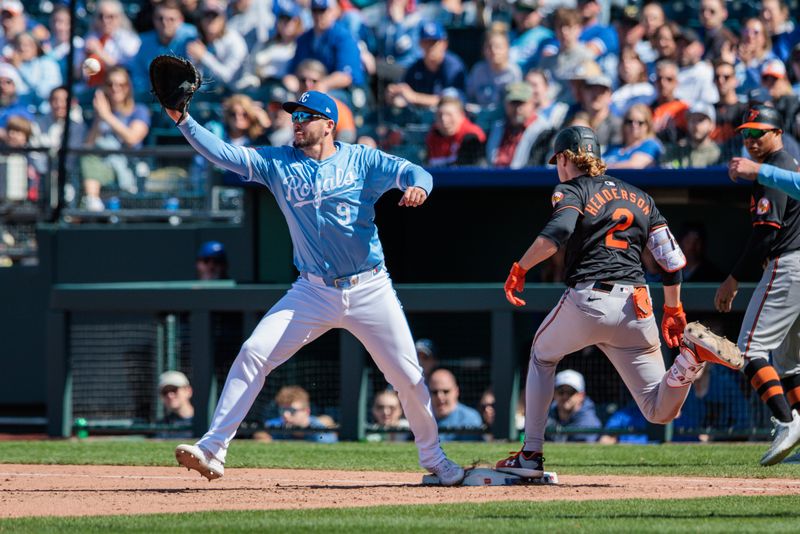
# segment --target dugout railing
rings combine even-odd
[[[236,351],[236,345],[250,333],[263,313],[287,292],[288,285],[237,285],[232,282],[186,282],[95,284],[58,284],[52,288],[47,329],[47,401],[48,433],[53,436],[68,436],[73,433],[75,396],[75,346],[71,342],[81,321],[88,313],[108,323],[121,323],[124,331],[131,316],[159,318],[156,323],[166,326],[147,329],[141,335],[160,339],[177,334],[169,329],[168,322],[178,317],[187,325],[184,342],[185,354],[163,360],[170,366],[183,357],[194,391],[195,414],[192,432],[199,437],[207,428],[218,396],[219,356],[215,351]],[[490,433],[497,439],[518,439],[515,415],[520,390],[524,385],[524,364],[527,360],[529,338],[525,334],[536,325],[518,320],[521,314],[534,313],[542,317],[552,308],[564,291],[561,285],[529,284],[523,296],[528,303],[523,312],[514,308],[505,300],[501,284],[396,284],[397,293],[408,315],[435,313],[451,315],[484,314],[489,327],[489,375],[496,399],[496,419]],[[342,331],[334,341],[328,340],[326,349],[339,354],[319,379],[319,389],[338,386],[338,433],[341,440],[359,440],[365,438],[371,371],[367,353],[351,334]],[[759,403],[750,403],[745,424],[736,430],[723,421],[718,428],[708,426],[690,431],[743,439],[765,434],[768,422]],[[686,284],[683,293],[684,304],[689,314],[712,313],[716,284]],[[216,333],[219,314],[240,317],[233,344],[221,348]],[[670,440],[674,436],[669,426],[651,426],[644,432],[650,440]],[[754,284],[742,284],[733,312],[743,312],[753,290]],[[661,289],[654,284],[652,290],[655,309],[661,309]],[[152,382],[164,365],[158,364],[143,379]],[[643,433],[641,429],[616,429],[610,434]],[[675,354],[666,348],[663,357],[669,363]],[[586,429],[561,428],[560,433],[580,432]],[[115,376],[107,375],[106,380],[113,385]],[[129,430],[147,430],[147,424]],[[615,378],[611,370],[603,380]],[[107,427],[116,427],[113,419]]]

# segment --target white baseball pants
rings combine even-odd
[[[634,286],[615,284],[612,291],[606,292],[593,289],[593,283],[587,282],[566,290],[558,304],[547,316],[537,331],[532,345],[526,387],[525,451],[542,451],[548,411],[554,394],[555,368],[564,356],[594,344],[604,352],[619,373],[646,419],[654,423],[666,424],[677,416],[689,392],[689,386],[675,388],[666,384],[667,374],[660,349],[659,330],[653,315],[643,319],[637,319],[632,298]]]
[[[340,289],[299,278],[283,298],[269,310],[243,345],[229,372],[209,430],[197,444],[224,463],[229,443],[260,392],[269,373],[287,360],[302,347],[333,328],[343,328],[352,333],[365,347],[387,380],[397,392],[418,448],[420,465],[425,468],[432,468],[445,457],[440,446],[437,425],[432,412],[429,392],[425,384],[411,333],[400,303],[387,273],[382,271],[372,278],[349,289]]]

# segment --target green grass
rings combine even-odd
[[[444,532],[574,532],[655,532],[662,533],[707,532],[797,532],[800,512],[796,497],[757,497],[749,496],[667,501],[650,500],[527,502],[510,502],[430,505],[426,506],[388,506],[361,508],[278,511],[216,512],[183,514],[66,518],[29,518],[0,521],[0,532],[136,532],[243,532],[248,531],[279,532],[313,531],[330,533],[373,532],[420,532],[426,534]]]
[[[562,474],[677,475],[765,478],[769,477],[800,478],[800,465],[780,465],[768,468],[760,467],[758,461],[768,445],[764,443],[744,443],[740,444],[684,444],[637,446],[608,446],[569,444],[546,444],[546,468]],[[359,470],[419,471],[414,444],[360,443],[317,444],[301,442],[275,442],[266,444],[245,440],[235,440],[229,450],[227,467],[291,468]],[[177,442],[167,441],[105,439],[0,442],[0,463],[175,466],[173,451]],[[517,448],[517,443],[445,443],[444,448],[454,460],[464,465],[480,462],[492,464]]]

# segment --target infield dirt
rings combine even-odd
[[[423,504],[520,500],[592,500],[638,498],[697,498],[705,496],[744,495],[800,495],[800,480],[633,476],[601,476],[559,475],[560,485],[554,486],[437,488],[420,486],[422,473],[372,472],[283,469],[226,469],[225,477],[212,482],[178,467],[24,465],[0,464],[0,517],[62,516],[166,513],[220,510],[253,510],[372,506],[377,505]]]

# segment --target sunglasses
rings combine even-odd
[[[302,111],[295,111],[291,113],[292,123],[300,124],[320,119],[329,119],[322,115],[310,113]]]
[[[633,125],[642,126],[646,125],[646,121],[630,119],[625,119],[624,121],[624,125],[628,125],[629,126]]]
[[[734,77],[734,74],[717,74],[716,73],[715,78],[722,81],[726,81]]]
[[[179,388],[175,386],[165,386],[165,387],[161,389],[160,393],[163,397],[164,396],[177,393],[177,392]]]
[[[766,130],[750,128],[745,129],[741,130],[741,134],[744,139],[759,139],[765,135],[770,132],[775,131],[771,129],[770,130]]]

